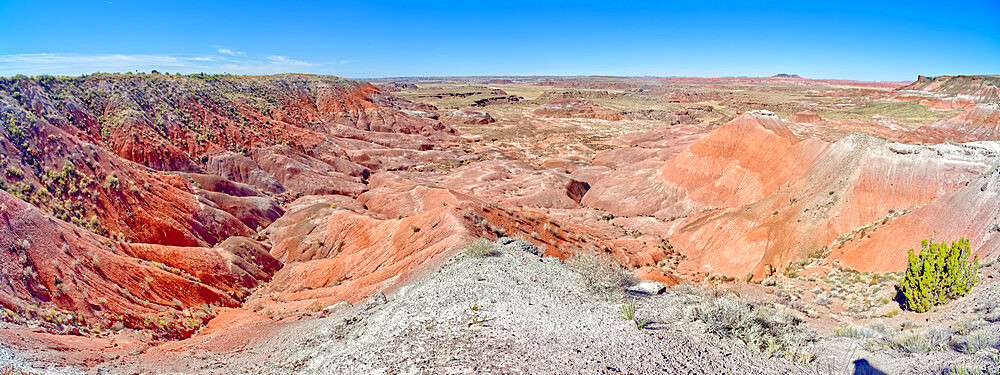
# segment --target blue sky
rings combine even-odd
[[[80,74],[98,71],[225,72],[240,74],[267,74],[289,72],[330,74],[354,78],[439,75],[546,75],[765,76],[785,72],[809,77],[879,80],[912,80],[918,75],[1000,74],[1000,1],[876,1],[782,2],[742,1],[589,2],[505,1],[500,3],[443,1],[275,2],[253,1],[228,2],[214,1],[167,2],[110,0],[26,1],[0,0],[0,75]]]

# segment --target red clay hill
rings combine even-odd
[[[548,214],[530,208],[574,209],[590,186],[563,173],[543,172],[512,159],[465,165],[485,158],[469,152],[468,141],[427,113],[437,108],[396,98],[371,85],[333,77],[286,75],[259,77],[226,76],[98,75],[79,77],[0,78],[0,115],[5,125],[0,142],[3,221],[4,279],[13,281],[0,290],[0,305],[18,322],[41,319],[51,331],[92,332],[125,328],[148,329],[163,337],[186,337],[213,316],[212,307],[240,307],[249,298],[275,312],[311,311],[316,303],[356,302],[380,291],[387,291],[452,254],[473,237],[519,236],[546,247],[548,254],[565,258],[581,247],[612,250],[621,261],[631,266],[650,265],[665,256],[665,249],[638,242],[615,246],[609,236],[548,218]],[[455,170],[451,174],[406,172],[429,165]],[[271,281],[266,290],[254,289]]]
[[[975,253],[986,259],[1000,254],[998,115],[994,77],[925,78],[896,91],[903,83],[813,80],[792,75],[707,79],[635,77],[469,79],[515,90],[556,89],[525,100],[469,104],[433,91],[436,84],[453,91],[462,84],[444,78],[375,85],[336,77],[292,74],[276,76],[97,74],[81,77],[0,78],[0,321],[0,339],[14,346],[74,353],[47,360],[90,368],[122,350],[154,344],[183,355],[186,344],[228,337],[221,347],[238,348],[249,331],[265,335],[271,328],[399,289],[433,272],[475,238],[511,237],[530,242],[544,255],[566,260],[582,252],[603,253],[639,277],[666,282],[731,279],[761,280],[803,260],[816,259],[864,271],[897,272],[905,267],[905,252],[935,232],[941,238],[970,237]],[[871,103],[910,110],[859,117],[836,109],[866,110]],[[402,98],[438,98],[440,107]],[[920,124],[901,123],[913,111]],[[549,148],[547,136],[563,142]]]
[[[370,85],[332,77],[290,75],[262,77],[134,75],[94,75],[77,78],[0,79],[0,117],[5,125],[0,141],[5,232],[3,247],[12,249],[3,274],[7,280],[18,280],[0,295],[0,305],[21,315],[72,321],[94,330],[113,327],[154,328],[167,335],[184,335],[202,323],[182,319],[209,305],[238,307],[256,285],[269,280],[282,264],[269,255],[271,248],[258,232],[286,213],[280,204],[303,194],[335,194],[349,200],[365,191],[371,173],[388,168],[406,168],[431,160],[459,164],[462,151],[436,151],[443,145],[458,140],[454,130],[434,120],[406,114],[429,107],[388,96]]]

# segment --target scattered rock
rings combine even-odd
[[[496,121],[488,112],[476,109],[467,108],[454,111],[449,116],[444,119],[444,121],[450,123],[473,124],[488,124]]]
[[[777,117],[777,116],[774,112],[767,110],[761,109],[757,109],[759,110],[753,110],[748,112],[752,115],[762,116],[769,117]]]
[[[540,249],[536,246],[530,242],[522,240],[515,240],[502,245],[505,249],[513,251],[523,251],[532,254],[537,255],[541,255]]]
[[[388,303],[387,297],[381,292],[380,292],[371,296],[368,300],[366,304],[366,308],[370,308]]]
[[[329,306],[328,306],[323,309],[323,312],[327,314],[331,314],[347,310],[353,306],[350,302],[345,301],[341,301]],[[384,299],[384,294],[383,297]]]
[[[654,295],[663,294],[666,290],[666,285],[658,282],[650,281],[641,281],[635,285],[628,288],[627,289],[628,292],[641,294]]]
[[[497,239],[496,243],[502,246],[507,245],[516,241],[516,239],[509,237],[501,237]]]

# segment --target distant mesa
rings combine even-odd
[[[374,85],[383,91],[390,92],[397,92],[407,90],[416,90],[420,88],[416,84],[401,82],[390,82]]]
[[[938,92],[954,94],[958,94],[962,91],[968,91],[968,89],[979,89],[990,86],[1000,86],[1000,75],[956,75],[954,76],[918,76],[918,80],[911,84],[899,88],[899,90],[912,90]]]
[[[799,75],[795,74],[780,73],[773,76],[771,77],[780,78],[801,78]]]
[[[917,80],[911,84],[898,88],[897,91],[917,91],[935,94],[940,97],[951,99],[969,100],[979,103],[1000,103],[1000,75],[958,75],[954,76],[939,76],[935,77],[919,76]]]

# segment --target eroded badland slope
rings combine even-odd
[[[922,77],[913,83],[813,80],[792,75],[759,78],[463,77],[360,81],[313,75],[237,76],[222,75],[98,74],[81,77],[0,78],[0,325],[8,366],[65,371],[255,373],[382,371],[648,372],[653,370],[731,372],[751,366],[759,372],[849,372],[865,357],[884,370],[925,372],[990,361],[987,351],[961,349],[972,334],[992,336],[998,328],[993,259],[1000,255],[1000,149],[995,76]],[[932,235],[947,241],[967,236],[982,263],[982,282],[969,296],[926,316],[899,309],[894,288],[906,263],[906,251]],[[911,350],[900,337],[919,334],[935,343],[913,361],[899,360]],[[617,309],[635,301],[648,327],[625,321]],[[747,327],[719,322],[727,313],[746,318]],[[477,237],[490,240],[477,251],[463,252]],[[844,327],[869,327],[865,334],[843,335]],[[656,281],[639,289],[623,290],[637,280]],[[946,334],[927,334],[940,326],[951,327]],[[677,286],[662,295],[657,285]]]

